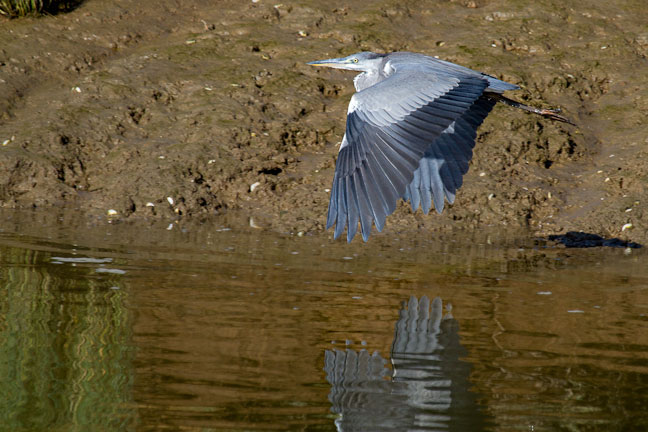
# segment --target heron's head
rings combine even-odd
[[[361,52],[342,58],[336,58],[310,62],[306,64],[317,66],[321,66],[342,69],[367,72],[378,68],[382,58],[386,55],[370,52]]]

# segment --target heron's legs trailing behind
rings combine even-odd
[[[510,106],[517,108],[552,119],[558,121],[570,124],[576,126],[573,122],[566,118],[558,114],[562,111],[559,109],[540,109],[523,104],[514,100],[508,98],[498,93],[489,93],[488,96],[492,99],[502,102]]]

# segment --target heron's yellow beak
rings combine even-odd
[[[347,65],[352,63],[350,59],[346,58],[336,58],[332,59],[329,59],[317,61],[308,62],[307,64],[309,65],[322,67],[343,68]]]

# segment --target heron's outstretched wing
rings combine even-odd
[[[388,78],[354,95],[349,106],[346,130],[337,160],[328,213],[327,229],[336,224],[334,237],[338,238],[348,224],[347,239],[349,242],[355,235],[360,221],[363,239],[367,240],[370,234],[373,221],[380,232],[383,228],[386,216],[394,212],[398,198],[404,197],[426,151],[438,137],[465,114],[488,86],[488,82],[479,76],[458,74],[452,77],[444,74],[435,75],[433,71],[409,70],[396,71]]]
[[[441,213],[444,207],[444,195],[452,205],[454,201],[456,192],[461,186],[463,181],[462,177],[468,170],[468,165],[471,158],[476,136],[476,131],[497,102],[487,96],[482,96],[459,118],[444,131],[428,148],[419,163],[419,167],[414,173],[413,179],[407,188],[403,198],[410,201],[412,210],[416,211],[420,205],[426,215],[430,211],[433,202],[437,212]]]

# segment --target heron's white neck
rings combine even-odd
[[[361,91],[385,79],[379,74],[375,72],[371,71],[372,72],[365,72],[361,73],[354,77],[354,85],[357,92]]]

